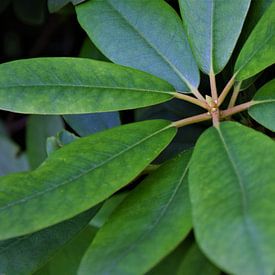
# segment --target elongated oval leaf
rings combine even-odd
[[[274,64],[275,60],[274,48],[275,46],[275,2],[273,2],[266,11],[252,32],[242,49],[235,65],[235,73],[237,74],[236,78],[239,80],[243,80],[248,78],[256,74],[272,64]]]
[[[81,264],[79,274],[83,275],[90,274],[143,274],[151,268],[165,256],[171,252],[184,238],[191,229],[191,213],[187,183],[187,173],[190,156],[190,153],[186,153],[168,162],[142,182],[132,193],[130,193],[99,231],[92,244],[85,255]]]
[[[172,98],[171,92],[174,88],[166,82],[153,76],[143,72],[113,64],[86,59],[74,58],[38,58],[11,62],[0,65],[0,109],[16,112],[39,114],[75,114],[101,112],[141,107],[166,101]]]
[[[0,178],[0,239],[5,239],[33,232],[70,218],[105,199],[135,178],[169,143],[176,133],[176,128],[172,127],[170,122],[163,120],[155,120],[131,124],[115,128],[86,137],[77,140],[52,153],[48,159],[37,169],[32,172],[15,174]]]
[[[201,69],[208,74],[212,71],[216,74],[224,68],[228,61],[232,53],[240,33],[250,4],[250,0],[229,0],[200,0],[196,1],[188,0],[179,0],[184,26],[188,35],[189,40],[197,61]]]
[[[211,128],[202,135],[196,145],[192,159],[189,173],[191,202],[192,204],[193,220],[196,238],[201,248],[212,261],[225,270],[233,274],[273,274],[274,270],[275,242],[274,236],[275,228],[275,206],[274,202],[275,194],[275,175],[274,171],[275,155],[275,144],[273,140],[264,135],[237,123],[227,122],[221,124],[219,128]]]
[[[99,207],[95,207],[90,210],[75,217],[69,220],[32,234],[26,236],[0,242],[0,274],[4,274],[11,275],[15,274],[22,275],[27,275],[32,274],[44,264],[65,245],[70,241],[86,226],[97,211]]]
[[[263,86],[256,94],[253,99],[253,101],[258,104],[252,106],[249,110],[249,113],[256,121],[272,131],[274,131],[275,133],[275,80],[272,80]]]
[[[125,0],[121,1],[113,0],[93,0],[84,3],[76,7],[79,22],[92,40],[101,51],[113,62],[132,67],[151,73],[166,80],[179,90],[186,91],[198,86],[199,82],[199,73],[187,40],[185,36],[181,21],[175,11],[167,4],[162,0],[156,0],[152,1],[144,0]]]

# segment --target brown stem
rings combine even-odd
[[[202,114],[190,117],[180,120],[176,121],[172,123],[172,126],[179,128],[184,126],[196,123],[209,120],[211,119],[211,114],[208,112]]]
[[[215,75],[213,71],[211,71],[209,75],[210,83],[211,91],[211,95],[214,102],[217,103],[218,97],[216,82],[216,80]]]
[[[220,111],[217,109],[218,110],[214,111],[211,113],[212,117],[213,126],[215,127],[219,127],[220,119]]]
[[[232,95],[232,96],[229,103],[228,108],[232,108],[235,105],[240,91],[241,85],[242,82],[238,82],[234,87],[234,89]]]
[[[207,110],[209,110],[209,107],[207,103],[204,102],[206,101],[202,101],[196,98],[189,96],[188,95],[177,92],[178,93],[173,93],[174,97],[180,99],[194,104],[203,108]]]
[[[235,75],[232,76],[232,77],[226,85],[219,97],[218,100],[218,101],[217,105],[220,106],[224,101],[226,97],[230,91],[235,81]]]
[[[227,117],[243,111],[246,110],[252,106],[258,103],[254,101],[250,101],[245,103],[244,103],[233,107],[226,110],[220,112],[221,114],[220,118],[225,118]]]

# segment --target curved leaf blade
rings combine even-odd
[[[55,224],[74,216],[97,204],[108,197],[134,179],[168,144],[177,132],[170,122],[163,120],[155,120],[121,126],[83,138],[77,140],[52,153],[46,161],[37,169],[32,172],[15,174],[0,178],[0,240],[6,239],[30,233]]]
[[[262,87],[260,89],[256,94],[253,99],[253,100],[256,104],[249,108],[248,112],[251,117],[264,126],[274,132],[275,132],[275,119],[274,121],[275,115],[275,80],[272,80],[266,84]]]
[[[274,237],[275,225],[275,207],[274,203],[275,191],[275,175],[274,171],[275,155],[275,144],[273,140],[262,134],[237,123],[227,122],[221,124],[219,128],[210,128],[200,138],[195,148],[191,161],[189,177],[194,229],[197,241],[203,252],[215,263],[229,273],[238,274],[273,274],[274,270],[275,241]]]
[[[275,56],[274,52],[275,42],[275,19],[274,15],[275,11],[275,1],[270,5],[253,30],[243,47],[236,62],[234,71],[235,71],[237,81],[238,80],[244,80],[248,78],[253,76],[263,70],[267,67],[275,63]]]
[[[71,240],[88,224],[92,217],[96,214],[98,207],[95,207],[69,220],[29,235],[28,236],[20,237],[0,242],[0,274],[8,274],[29,275],[36,271],[43,265],[56,253]]]
[[[189,91],[198,86],[199,82],[199,73],[189,45],[184,32],[181,21],[175,11],[166,3],[162,0],[156,0],[152,1],[144,0],[126,0],[122,1],[112,0],[93,0],[80,5],[76,7],[79,23],[88,34],[91,39],[102,52],[111,60],[116,63],[139,69],[150,73],[164,79],[173,85],[177,90],[184,91]]]
[[[233,0],[229,1],[221,0],[207,0],[203,1],[179,0],[184,26],[193,51],[200,68],[209,75],[212,71],[215,74],[219,73],[226,65],[233,51],[242,28],[250,4],[250,0]]]
[[[149,270],[165,256],[168,254],[181,242],[191,229],[191,213],[187,182],[187,173],[191,154],[189,152],[181,155],[165,164],[159,169],[145,179],[135,190],[130,193],[99,231],[84,257],[80,267],[79,274],[143,274]]]
[[[40,114],[75,114],[99,112],[104,112],[116,110],[122,110],[141,107],[155,104],[169,100],[173,97],[174,88],[169,84],[163,80],[143,72],[133,69],[109,63],[79,58],[39,58],[35,59],[22,60],[6,63],[0,65],[0,109],[6,110],[14,112]]]

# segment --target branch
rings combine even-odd
[[[229,103],[228,108],[231,108],[236,104],[237,98],[239,94],[242,82],[241,81],[235,85],[234,88],[232,96]]]
[[[250,101],[245,103],[244,103],[233,107],[226,110],[220,112],[221,116],[221,118],[225,118],[227,117],[243,111],[246,110],[252,106],[258,103],[254,101]]]
[[[209,76],[210,81],[211,93],[212,98],[215,103],[217,103],[218,99],[218,95],[217,91],[216,80],[215,75],[211,69]]]
[[[221,105],[230,91],[230,90],[232,87],[235,81],[235,75],[232,76],[232,77],[226,85],[219,97],[218,100],[218,104],[217,102],[218,107]]]
[[[202,101],[196,98],[189,96],[188,95],[177,92],[172,94],[175,96],[173,97],[180,99],[194,104],[203,108],[207,110],[209,110],[209,107],[207,103],[204,102],[206,101]]]
[[[180,120],[176,121],[172,123],[172,126],[179,128],[184,126],[196,123],[209,120],[211,119],[211,114],[208,112],[202,114],[190,117]]]

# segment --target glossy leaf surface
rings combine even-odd
[[[36,168],[45,160],[47,156],[46,147],[46,142],[47,138],[55,134],[63,129],[63,122],[60,116],[32,115],[28,117],[27,126],[26,140],[27,146],[27,153],[29,162],[32,169]]]
[[[185,29],[189,40],[197,61],[202,71],[208,74],[212,71],[216,74],[224,68],[228,61],[232,53],[240,33],[250,4],[250,0],[232,0],[228,1],[224,0],[201,0],[197,1],[189,0],[179,0],[181,12]]]
[[[272,131],[275,132],[275,80],[272,80],[263,86],[256,94],[253,99],[253,101],[259,103],[253,106],[249,109],[249,113],[252,118],[256,120],[256,121]]]
[[[275,155],[275,144],[273,140],[263,134],[234,122],[225,122],[220,124],[220,128],[211,128],[202,135],[197,143],[192,157],[189,175],[191,204],[192,202],[193,221],[196,238],[204,253],[215,263],[229,273],[238,274],[273,274],[274,270],[275,242],[274,236],[275,228],[275,206],[274,202],[275,192],[275,175],[274,171]]]
[[[107,222],[99,231],[84,257],[80,267],[80,274],[143,274],[151,268],[170,252],[183,240],[190,230],[192,226],[191,221],[191,213],[187,181],[187,173],[190,156],[190,151],[168,162],[149,176],[134,190],[128,195],[111,216]]]
[[[0,242],[0,274],[4,274],[11,275],[15,274],[22,275],[29,275],[36,271],[43,265],[56,253],[65,245],[75,237],[88,223],[99,208],[96,207],[69,220],[48,228],[29,235]]]
[[[136,108],[159,103],[170,99],[174,96],[170,94],[174,88],[166,82],[153,76],[143,72],[117,65],[104,62],[78,58],[39,58],[33,59],[16,61],[3,64],[0,65],[0,109],[23,113],[44,114],[76,114],[98,112],[103,112],[116,110]]]
[[[15,174],[0,178],[0,239],[6,239],[30,233],[55,224],[64,220],[68,219],[102,201],[135,178],[169,143],[176,133],[176,129],[172,127],[170,122],[163,120],[155,120],[125,125],[79,139],[52,153],[48,159],[37,169],[32,172]]]
[[[148,72],[168,81],[178,90],[186,92],[193,87],[197,87],[199,83],[199,73],[183,29],[181,20],[173,9],[162,0],[156,0],[152,1],[144,0],[126,0],[122,1],[114,0],[92,0],[84,3],[76,7],[79,22],[92,40],[101,51],[111,60],[116,63],[136,68]]]
[[[275,48],[275,1],[270,5],[253,30],[242,49],[236,63],[235,67],[235,71],[237,80],[243,80],[248,78],[258,73],[274,63],[275,61],[274,46]]]
[[[105,113],[90,114],[72,115],[65,115],[64,118],[67,123],[81,136],[86,136],[90,134],[94,133],[114,127],[120,125],[120,117],[118,112],[109,112]]]

